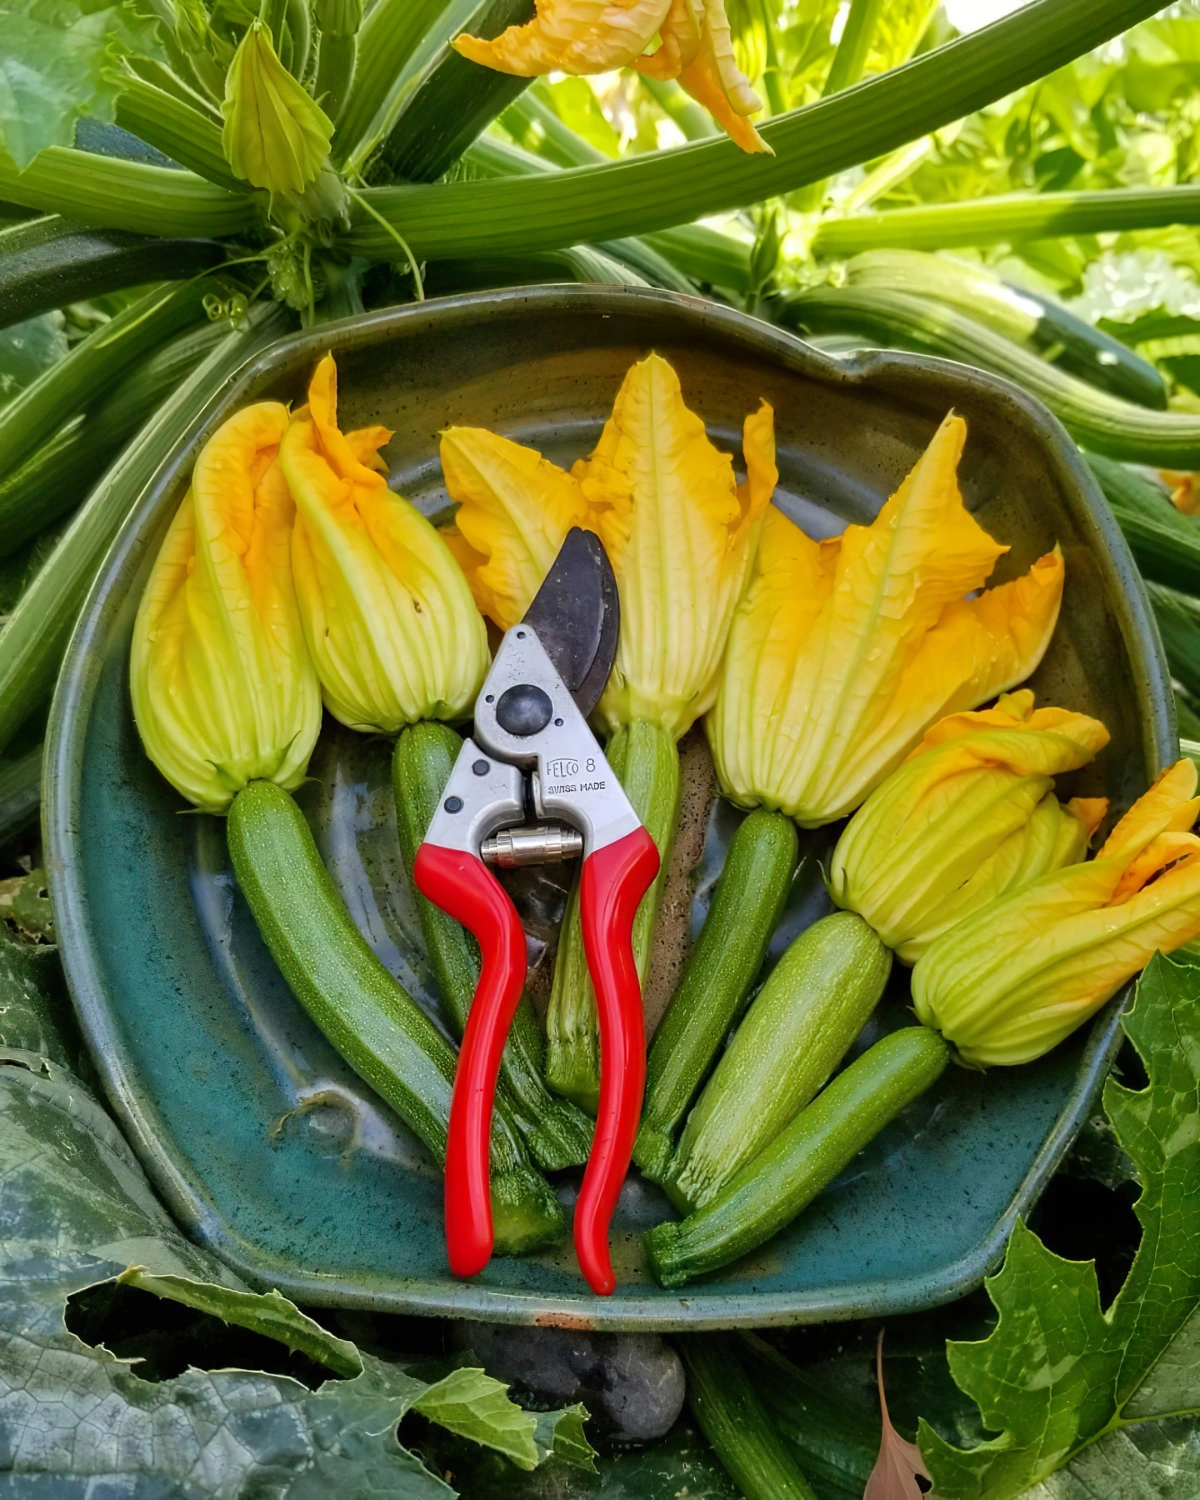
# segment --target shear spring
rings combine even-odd
[[[558,824],[544,824],[503,830],[485,839],[479,851],[484,862],[508,869],[531,865],[561,863],[579,856],[583,850],[583,836],[574,829]]]

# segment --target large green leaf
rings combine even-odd
[[[971,1449],[955,1449],[924,1423],[919,1438],[942,1500],[1008,1500],[1067,1466],[1085,1487],[1106,1462],[1128,1466],[1160,1440],[1135,1426],[1154,1419],[1200,1413],[1200,1056],[1200,971],[1159,955],[1146,970],[1124,1027],[1145,1065],[1149,1085],[1137,1092],[1110,1080],[1103,1099],[1118,1140],[1136,1167],[1143,1190],[1136,1206],[1143,1236],[1127,1280],[1109,1308],[1102,1310],[1094,1265],[1056,1257],[1023,1225],[1014,1232],[1002,1271],[987,1286],[1000,1320],[984,1341],[949,1346],[950,1368],[959,1386],[978,1403],[985,1427],[1001,1436]],[[1045,1490],[1045,1495],[1088,1496],[1087,1487]],[[1119,1487],[1094,1493],[1125,1497],[1140,1492]],[[1095,1442],[1096,1456],[1082,1457]]]
[[[1193,1500],[1200,1491],[1200,1427],[1192,1419],[1177,1419],[1139,1425],[1110,1434],[1081,1453],[1066,1468],[1026,1491],[1023,1500]]]
[[[131,0],[109,0],[80,4],[73,0],[4,0],[0,5],[0,141],[19,168],[25,167],[40,150],[51,145],[70,146],[77,118],[86,115],[110,123],[114,118],[116,99],[122,88],[120,69],[122,58],[136,55],[158,60],[163,56],[155,23],[138,12]]]
[[[158,1201],[120,1131],[86,1087],[56,1059],[71,1054],[52,949],[22,959],[0,940],[0,1255],[0,1467],[18,1483],[72,1498],[109,1485],[123,1493],[196,1499],[250,1494],[299,1500],[397,1495],[424,1500],[455,1494],[396,1439],[397,1424],[410,1409],[531,1469],[550,1453],[584,1465],[591,1459],[577,1409],[535,1416],[519,1410],[499,1383],[477,1369],[457,1368],[431,1380],[364,1352],[332,1334],[277,1293],[246,1289],[211,1253],[185,1240]],[[311,1387],[290,1375],[250,1369],[188,1369],[171,1379],[153,1379],[154,1370],[76,1335],[67,1328],[68,1299],[118,1281],[271,1339],[315,1366],[343,1375]]]

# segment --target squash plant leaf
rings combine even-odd
[[[1144,973],[1124,1026],[1146,1069],[1149,1085],[1138,1092],[1109,1081],[1103,1103],[1118,1140],[1135,1165],[1143,1190],[1135,1208],[1144,1232],[1128,1278],[1108,1309],[1102,1307],[1093,1263],[1070,1262],[1053,1254],[1022,1224],[1013,1232],[1003,1270],[987,1284],[1000,1319],[982,1342],[949,1344],[950,1369],[959,1386],[978,1404],[986,1428],[1001,1435],[971,1450],[955,1449],[924,1422],[917,1438],[941,1500],[1008,1500],[1041,1483],[1043,1500],[1089,1500],[1092,1495],[1170,1494],[1150,1487],[1150,1453],[1163,1434],[1148,1436],[1145,1424],[1155,1419],[1200,1414],[1200,1070],[1200,969],[1157,955]],[[1126,1477],[1114,1486],[1102,1477],[1107,1464]],[[1200,1463],[1193,1440],[1179,1463]]]
[[[43,147],[72,145],[76,120],[84,114],[107,123],[113,121],[117,97],[122,90],[121,66],[124,59],[136,55],[161,61],[163,54],[154,20],[139,12],[132,0],[82,0],[0,0],[0,33],[5,41],[0,53],[0,144],[22,170]]]
[[[447,1500],[456,1493],[397,1440],[397,1424],[410,1409],[529,1469],[551,1451],[579,1462],[591,1455],[576,1409],[536,1415],[524,1412],[481,1370],[459,1368],[428,1380],[335,1336],[277,1292],[253,1292],[207,1250],[188,1241],[167,1215],[117,1126],[64,1060],[74,1053],[73,1029],[52,946],[28,947],[13,942],[0,924],[0,1464],[15,1483],[68,1495],[95,1488],[167,1494],[186,1500],[254,1493],[290,1500],[402,1495],[408,1500]],[[132,1347],[114,1311],[120,1299],[147,1293],[193,1311],[206,1328],[228,1324],[257,1337],[259,1350],[277,1349],[276,1370],[187,1367],[177,1374],[155,1368],[153,1353],[171,1342],[165,1337]],[[102,1337],[84,1338],[76,1330],[90,1317],[107,1318]]]

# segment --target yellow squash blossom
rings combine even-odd
[[[310,385],[308,407],[299,412],[280,443],[280,466],[296,501],[297,515],[292,551],[300,613],[327,707],[336,718],[353,729],[393,733],[426,717],[451,720],[468,716],[488,666],[486,631],[463,574],[436,530],[410,503],[390,490],[378,467],[377,450],[391,435],[378,426],[345,436],[337,427],[336,366],[328,354],[319,364]]]
[[[834,851],[828,875],[829,894],[840,907],[859,913],[904,962],[913,964],[937,936],[994,899],[1048,872],[1084,859],[1089,839],[1108,809],[1106,799],[1074,799],[1064,807],[1053,792],[1053,777],[1086,765],[1110,740],[1106,727],[1094,718],[1052,707],[1034,710],[1034,693],[1024,690],[1002,697],[994,708],[948,716],[935,725],[908,759],[876,789],[849,822]]]
[[[504,631],[522,619],[569,531],[574,525],[591,529],[587,503],[577,480],[534,450],[480,428],[455,427],[442,434],[440,454],[447,491],[459,504],[456,527],[446,532],[446,539],[467,577],[478,608]]]
[[[598,711],[611,733],[609,760],[659,847],[663,870],[639,910],[634,932],[635,959],[644,975],[678,814],[679,762],[674,743],[712,703],[732,612],[742,591],[776,478],[772,408],[765,402],[743,424],[746,481],[738,484],[730,457],[711,444],[701,419],[686,408],[677,374],[666,360],[652,354],[628,370],[595,450],[568,473],[528,449],[473,429],[451,429],[443,437],[442,458],[448,492],[459,503],[457,551],[481,608],[505,628],[521,618],[572,524],[597,531],[613,564],[622,619],[615,663]],[[599,1073],[595,1010],[573,902],[560,942],[548,1018],[547,1078],[559,1092],[594,1107]]]
[[[942,1032],[967,1062],[982,1066],[1020,1064],[1043,1055],[1090,1017],[1158,951],[1168,953],[1200,935],[1200,837],[1191,831],[1199,810],[1196,766],[1185,758],[1171,767],[1119,822],[1094,860],[1059,869],[989,904],[934,941],[913,970],[913,1001],[919,1019]]]
[[[686,407],[677,374],[666,360],[653,353],[628,371],[595,451],[567,473],[534,451],[480,429],[452,428],[443,435],[441,456],[448,493],[459,503],[456,549],[480,608],[504,629],[521,619],[572,525],[597,531],[614,567],[620,599],[621,633],[614,668],[599,711],[610,729],[635,721],[656,723],[678,739],[712,703],[731,615],[745,581],[759,530],[776,480],[772,408],[765,402],[744,423],[743,446],[748,478],[738,485],[730,456],[711,444],[701,419]]]
[[[303,781],[321,723],[320,690],[305,644],[293,583],[291,556],[294,506],[275,457],[289,418],[284,405],[264,401],[235,414],[213,435],[196,461],[191,488],[174,519],[151,573],[136,619],[131,656],[131,688],[135,718],[148,756],[178,791],[204,812],[224,813],[236,793],[252,779],[268,779],[291,791]]]
[[[737,804],[782,810],[806,827],[824,824],[850,813],[903,760],[929,726],[946,714],[976,707],[1021,682],[1037,666],[1051,638],[1061,602],[1064,566],[1059,548],[1039,559],[1023,577],[977,594],[1006,548],[992,539],[967,511],[955,478],[967,424],[951,413],[905,481],[869,526],[849,526],[840,537],[817,543],[774,508],[768,514],[753,575],[733,621],[716,706],[707,723],[722,790]]]
[[[572,75],[594,75],[630,66],[662,80],[677,79],[682,88],[706,108],[741,148],[749,152],[771,151],[747,118],[763,106],[737,65],[723,0],[537,0],[536,18],[524,24],[511,26],[493,40],[462,34],[451,43],[458,52],[480,64],[515,76],[532,77],[557,71]],[[661,43],[654,52],[644,56],[657,34]]]

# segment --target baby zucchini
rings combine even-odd
[[[648,1060],[645,1102],[633,1158],[645,1176],[660,1182],[667,1170],[675,1132],[735,1018],[744,1005],[762,964],[788,892],[797,861],[798,838],[794,821],[777,813],[755,810],[741,822],[732,841],[703,926],[677,990],[657,1030]]]
[[[933,1085],[949,1061],[949,1048],[938,1033],[919,1025],[888,1034],[837,1076],[757,1157],[746,1163],[716,1196],[680,1223],[665,1221],[642,1236],[653,1274],[663,1287],[672,1288],[725,1266],[763,1244],[799,1214],[907,1104]]]
[[[710,1201],[735,1174],[773,1140],[818,1091],[841,1060],[877,1004],[891,968],[892,955],[865,921],[853,913],[835,913],[813,924],[789,946],[751,1006],[690,1115],[663,1185],[680,1208],[695,1209]]]
[[[250,782],[234,799],[228,819],[228,841],[235,873],[267,946],[297,999],[345,1061],[395,1110],[439,1160],[444,1161],[456,1053],[378,959],[352,921],[323,864],[305,819],[290,795],[271,782]],[[539,1248],[559,1239],[564,1227],[563,1213],[548,1184],[527,1162],[519,1140],[497,1102],[491,1136],[491,1186],[496,1250],[511,1255]]]

